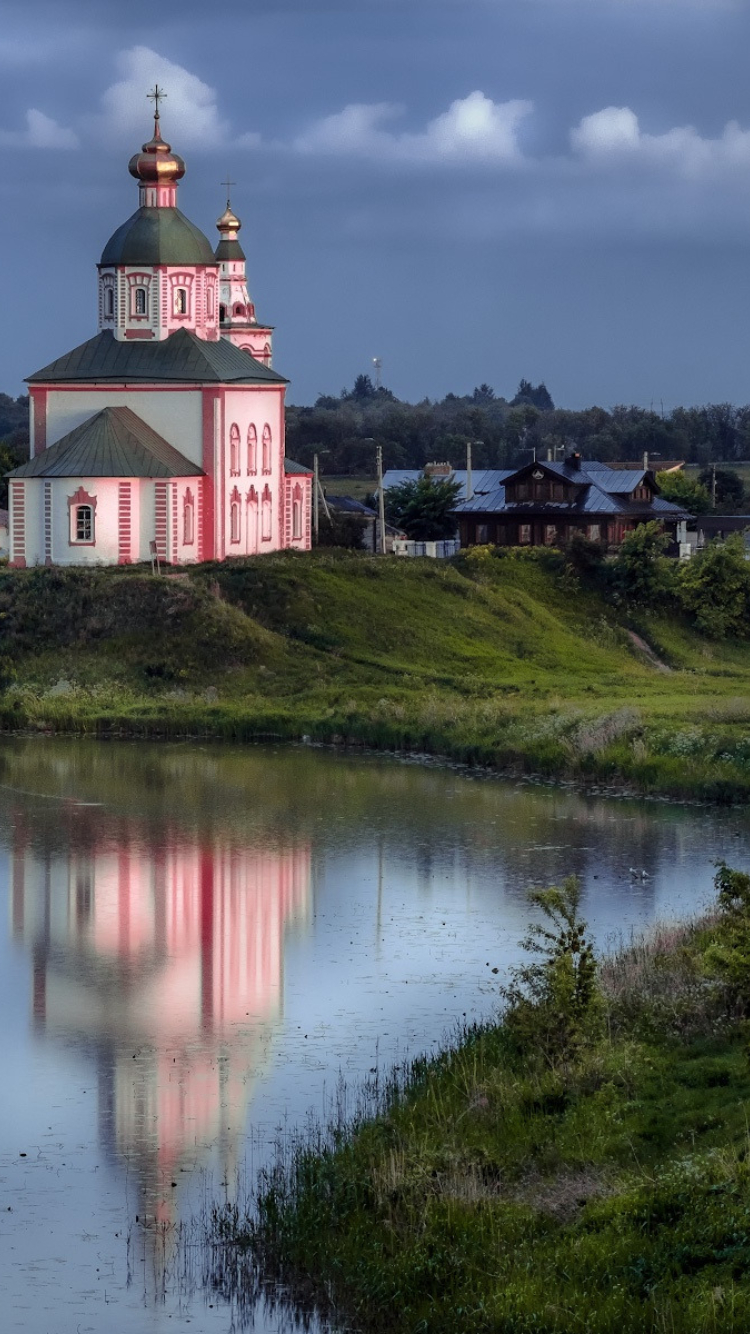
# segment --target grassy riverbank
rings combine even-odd
[[[750,644],[703,639],[677,618],[630,615],[572,580],[553,553],[460,559],[457,563],[377,561],[356,555],[321,552],[311,556],[282,555],[201,567],[159,580],[139,570],[7,570],[0,572],[0,672],[7,686],[0,700],[0,727],[138,735],[301,738],[421,751],[522,772],[687,798],[746,801],[750,795]],[[664,671],[632,641],[634,629],[657,654]]]
[[[545,955],[526,975],[503,1024],[467,1033],[454,1049],[413,1066],[404,1089],[392,1088],[375,1119],[305,1141],[263,1176],[257,1216],[243,1215],[231,1207],[215,1211],[210,1241],[217,1271],[241,1284],[244,1253],[251,1273],[257,1261],[268,1284],[285,1283],[309,1305],[361,1334],[532,1334],[610,1334],[743,1332],[750,1328],[750,1077],[746,1018],[750,994],[750,877],[724,870],[720,908],[702,922],[666,931],[628,949],[594,973],[575,918],[555,914]]]

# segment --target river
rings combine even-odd
[[[658,919],[689,915],[710,900],[715,859],[750,867],[750,817],[744,812],[589,797],[564,789],[509,782],[446,767],[317,749],[133,743],[41,738],[3,740],[0,750],[0,893],[8,904],[0,939],[0,1281],[4,1330],[36,1334],[155,1334],[156,1330],[229,1332],[238,1314],[193,1271],[180,1273],[157,1243],[254,1172],[282,1131],[326,1112],[342,1077],[353,1087],[374,1069],[436,1046],[461,1023],[490,1015],[529,919],[524,890],[575,873],[583,883],[585,913],[601,949]],[[258,1307],[254,1328],[260,1334],[281,1330],[283,1317]]]

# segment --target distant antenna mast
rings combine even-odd
[[[378,357],[372,358],[373,371],[374,369],[375,388],[379,390],[382,386],[382,358]]]

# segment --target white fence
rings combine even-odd
[[[410,557],[425,557],[435,559],[446,559],[455,556],[460,549],[460,543],[458,539],[452,539],[440,541],[418,541],[403,539],[395,539],[392,548],[395,555]]]

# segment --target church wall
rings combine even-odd
[[[51,489],[51,556],[53,564],[66,565],[118,564],[119,495],[118,480],[109,478],[62,478],[46,483]],[[91,545],[71,541],[71,500],[77,496],[88,504],[85,497],[90,497],[94,513],[94,540]],[[41,534],[43,530],[43,518],[40,514],[40,522],[35,527]],[[43,494],[44,483],[40,483],[40,490]],[[40,559],[44,562],[45,558],[43,550]]]
[[[93,415],[106,407],[128,407],[146,422],[192,462],[202,467],[202,397],[200,389],[163,389],[156,387],[145,389],[118,389],[103,385],[100,389],[88,388],[50,389],[47,398],[47,442],[48,447]]]
[[[228,557],[276,551],[284,547],[284,388],[259,389],[248,387],[225,391],[223,407],[223,447],[217,459],[217,490],[224,495],[225,514],[223,555]],[[239,469],[234,471],[232,452],[232,426],[239,430]],[[271,431],[270,466],[264,470],[263,438],[266,427]],[[256,439],[254,466],[248,466],[248,430],[253,427]],[[233,526],[232,506],[239,506],[239,522]],[[270,523],[268,510],[270,499]]]

